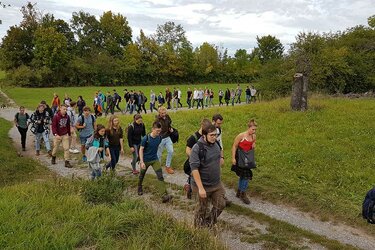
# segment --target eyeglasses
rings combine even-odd
[[[215,134],[208,134],[208,136],[213,137],[217,137],[217,133],[213,133]]]

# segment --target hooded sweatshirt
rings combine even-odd
[[[70,137],[70,119],[68,115],[66,113],[63,117],[62,115],[59,111],[53,118],[52,123],[52,129],[53,135],[57,135],[62,136],[68,134]]]

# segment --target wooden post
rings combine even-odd
[[[292,110],[297,111],[303,111],[307,110],[308,106],[307,105],[307,101],[308,81],[308,77],[305,76],[301,73],[296,73],[294,76],[294,83],[292,91],[291,104],[291,106]]]

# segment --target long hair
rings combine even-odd
[[[105,129],[105,126],[101,124],[97,124],[97,126],[94,136],[95,140],[96,139],[100,138],[101,136],[99,133],[100,130]]]
[[[113,120],[116,119],[117,119],[119,118],[115,115],[111,115],[109,119],[107,127],[107,132],[108,130],[111,135],[112,135],[114,130]],[[119,123],[118,128],[120,128],[120,124]]]

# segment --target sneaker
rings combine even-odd
[[[80,150],[79,150],[75,148],[74,150],[73,148],[73,153],[76,154],[80,153]]]
[[[71,153],[74,153],[74,150],[73,149],[69,149],[70,154]]]
[[[137,170],[132,170],[133,175],[138,175],[139,173],[139,171]]]
[[[36,150],[36,154],[34,155],[39,156],[40,155],[40,151],[38,150]]]
[[[48,156],[52,157],[52,151],[50,150],[46,153],[48,153]]]
[[[174,174],[174,171],[171,167],[167,167],[165,168],[167,173],[170,174]]]
[[[162,202],[165,203],[170,202],[168,201],[172,200],[173,196],[168,194],[166,194],[162,196]]]
[[[82,160],[83,162],[87,162],[87,158],[86,155],[83,155]]]
[[[142,186],[138,186],[138,195],[143,195],[143,190]]]

